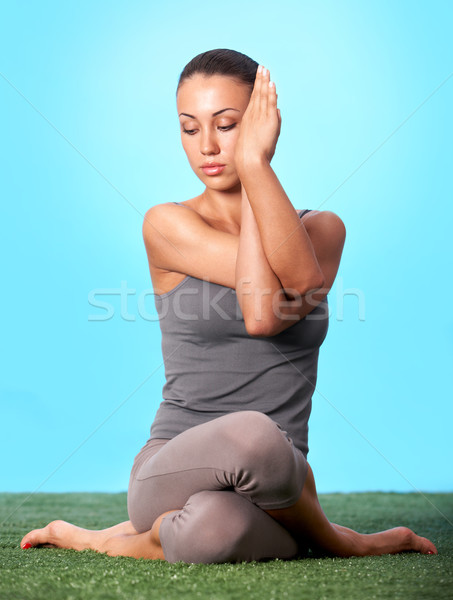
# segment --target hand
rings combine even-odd
[[[281,127],[281,118],[280,111],[277,107],[277,95],[274,81],[270,87],[270,72],[262,67],[258,67],[253,90],[249,103],[241,121],[239,134],[235,150],[235,163],[238,170],[255,162],[265,160],[270,163],[274,154]]]

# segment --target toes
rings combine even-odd
[[[416,551],[422,554],[438,554],[436,546],[428,539],[424,537],[419,536],[410,530],[407,531],[411,531],[412,536],[411,536],[409,544],[410,544],[409,549]]]
[[[426,538],[420,538],[421,540],[421,545],[420,552],[423,554],[438,554],[437,548],[436,547],[431,541]]]
[[[20,545],[22,549],[27,549],[38,545],[47,541],[44,533],[44,529],[37,529],[31,531],[24,536],[21,541]]]
[[[424,554],[437,554],[438,552],[436,547],[429,539],[419,536],[409,528],[405,527],[398,527],[393,529],[399,540],[400,551],[415,551]]]
[[[26,549],[37,546],[52,547],[57,547],[56,530],[61,522],[62,521],[53,521],[43,528],[33,530],[26,534],[22,539],[20,545],[22,549]]]

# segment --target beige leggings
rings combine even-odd
[[[170,562],[207,563],[237,562],[278,558],[289,559],[298,557],[301,549],[290,533],[264,510],[286,508],[296,503],[301,493],[307,473],[307,463],[302,453],[276,422],[258,411],[240,411],[223,416],[189,429],[171,439],[150,439],[135,458],[130,478],[128,497],[129,518],[138,532],[150,530],[156,518],[166,511],[175,511],[163,518],[160,528],[160,537],[165,559]]]

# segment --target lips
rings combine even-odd
[[[205,174],[211,176],[220,174],[223,170],[224,170],[225,166],[224,164],[216,163],[205,163],[201,168]]]

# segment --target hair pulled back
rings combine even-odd
[[[246,55],[237,51],[229,49],[214,49],[202,53],[194,57],[184,68],[180,75],[176,92],[177,94],[183,82],[196,74],[201,74],[206,76],[219,75],[227,76],[233,78],[250,87],[250,93],[252,92],[259,63],[255,61]]]

